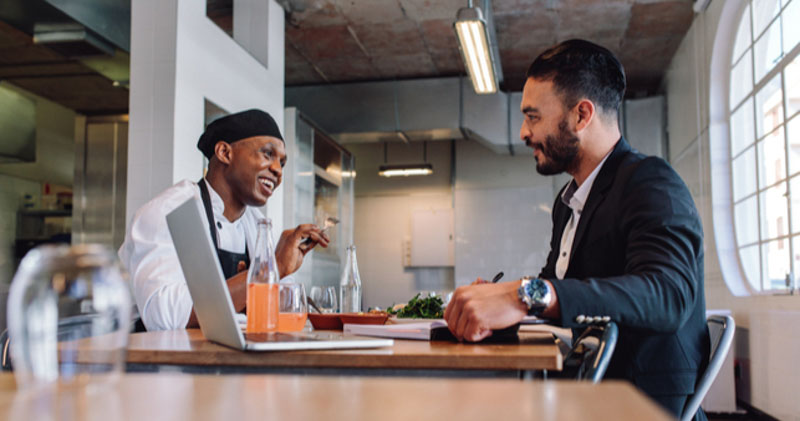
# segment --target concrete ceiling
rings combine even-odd
[[[448,76],[465,74],[452,26],[457,10],[467,4],[466,0],[292,0],[306,7],[305,11],[288,13],[286,32],[286,85],[298,85],[338,82]],[[610,49],[621,59],[628,75],[629,93],[637,96],[657,92],[666,68],[691,24],[693,16],[692,0],[493,0],[493,6],[498,41],[505,82],[502,87],[506,91],[521,91],[525,72],[531,61],[548,46],[570,38],[584,38],[598,43]],[[226,0],[209,0],[220,4]]]
[[[452,26],[456,11],[467,4],[465,0],[278,0],[286,9],[286,84],[290,86],[343,82],[452,76],[465,74]],[[692,22],[692,0],[493,0],[493,6],[499,47],[505,81],[501,87],[507,91],[521,91],[525,71],[532,59],[547,47],[561,40],[578,37],[598,42],[615,52],[623,62],[629,78],[629,96],[641,96],[657,92],[665,70]],[[29,32],[0,21],[0,78],[86,115],[122,113],[128,110],[128,89],[114,86],[112,79],[125,81],[125,76],[113,76],[127,71],[127,53],[117,54],[116,63],[69,59],[44,46],[33,43]],[[207,15],[224,29],[231,32],[233,0],[207,0]]]
[[[8,82],[85,115],[128,113],[128,89],[113,86],[113,81],[85,63],[77,60],[67,58],[44,46],[34,44],[30,35],[5,23],[0,20],[0,79]]]

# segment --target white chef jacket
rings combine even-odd
[[[561,199],[563,203],[572,209],[572,214],[563,231],[558,257],[555,270],[557,279],[563,279],[565,275],[569,265],[575,233],[586,201],[590,193],[593,184],[598,174],[611,152],[609,152],[590,174],[581,186],[578,187],[575,180],[573,179],[563,193]]]
[[[193,304],[166,221],[166,215],[191,197],[200,198],[200,190],[196,183],[184,180],[167,189],[138,210],[134,216],[119,253],[120,260],[129,272],[132,291],[141,318],[148,331],[185,328],[190,318]],[[257,233],[257,221],[265,216],[256,208],[248,206],[242,216],[231,223],[224,215],[224,202],[207,181],[217,232],[218,249],[244,254],[246,244],[250,254],[254,253]],[[199,229],[209,230],[209,225],[205,222]]]

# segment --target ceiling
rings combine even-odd
[[[451,76],[465,74],[452,24],[458,9],[467,5],[466,0],[292,0],[292,4],[304,5],[307,10],[288,14],[286,30],[286,85],[300,85],[334,82]],[[532,60],[547,47],[569,38],[583,38],[603,45],[618,55],[627,71],[630,95],[641,96],[657,92],[666,68],[690,26],[693,18],[692,0],[492,0],[497,37],[505,83],[500,87],[506,91],[520,91],[524,82],[524,74]],[[208,0],[223,4],[226,0]]]
[[[128,90],[123,87],[115,87],[109,78],[99,73],[96,68],[91,67],[83,62],[67,58],[44,46],[34,44],[30,35],[0,21],[0,80],[8,82],[85,115],[128,113]]]
[[[465,74],[452,26],[456,11],[467,4],[465,0],[277,0],[286,10],[286,84],[290,86],[344,82],[454,76]],[[691,0],[493,0],[493,6],[499,50],[505,81],[501,87],[505,91],[521,91],[526,69],[532,59],[547,47],[565,39],[580,37],[602,44],[618,55],[626,69],[629,82],[629,96],[643,96],[658,92],[665,70],[691,24],[693,16]],[[114,60],[72,60],[45,46],[33,44],[30,33],[0,20],[0,80],[6,81],[86,115],[125,113],[128,107],[128,91],[125,86],[114,86],[112,74],[122,68],[127,72],[128,55],[119,50]],[[230,33],[233,0],[207,0],[207,15]]]

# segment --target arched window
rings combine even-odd
[[[800,0],[752,0],[747,2],[738,25],[729,63],[730,74],[727,100],[730,182],[730,202],[732,207],[735,247],[743,274],[751,290],[758,292],[772,292],[783,291],[800,285],[800,168],[800,60]]]

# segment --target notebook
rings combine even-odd
[[[403,339],[428,340],[457,341],[448,328],[446,321],[438,319],[431,321],[412,323],[378,325],[356,324],[345,324],[343,329],[344,333],[356,335]],[[518,337],[519,323],[504,329],[494,330],[491,336],[490,336],[479,342],[486,343],[516,343],[519,339]]]
[[[203,334],[208,340],[245,351],[263,351],[384,347],[393,345],[392,339],[381,339],[353,336],[336,332],[288,333],[272,333],[245,336],[238,325],[234,308],[226,282],[209,232],[204,209],[199,197],[192,197],[166,216],[170,233],[194,304],[194,308]]]

